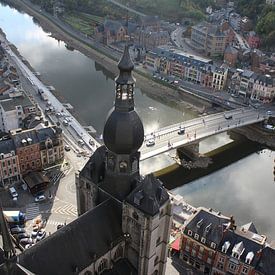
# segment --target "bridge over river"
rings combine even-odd
[[[144,160],[180,147],[184,145],[188,145],[194,143],[196,143],[200,140],[216,134],[240,127],[260,122],[268,118],[268,116],[265,111],[257,110],[250,107],[244,107],[228,111],[205,116],[169,126],[158,130],[152,133],[146,134],[144,143],[141,149],[141,160]]]

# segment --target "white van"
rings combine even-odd
[[[13,200],[17,200],[18,196],[18,194],[15,188],[14,187],[10,187],[9,190],[10,193],[13,199]]]

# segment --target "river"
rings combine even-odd
[[[91,125],[101,134],[106,116],[114,101],[114,76],[99,65],[79,52],[67,50],[63,42],[57,41],[35,24],[30,16],[20,13],[9,7],[0,5],[0,26],[6,34],[9,41],[15,45],[36,71],[40,72],[44,81],[55,87],[59,96],[64,102],[68,102],[73,106],[78,117],[87,125]],[[209,207],[218,210],[227,215],[233,214],[239,226],[253,220],[260,234],[265,234],[271,239],[275,239],[275,220],[272,213],[275,208],[275,186],[273,173],[275,153],[269,150],[263,151],[253,154],[219,171],[176,189],[175,192],[183,195],[186,201],[192,205]],[[157,128],[192,118],[197,115],[189,110],[182,107],[166,104],[150,97],[137,87],[135,96],[136,108],[141,117],[144,124],[145,132],[150,132]],[[230,141],[226,133],[206,139],[200,145],[200,152],[206,152]],[[168,163],[167,157],[154,157],[154,161],[147,161],[143,166],[143,171],[150,166],[160,167]]]

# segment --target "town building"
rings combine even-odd
[[[126,32],[127,32],[126,28],[118,21],[107,19],[106,19],[102,25],[98,26],[95,30],[95,39],[98,41],[107,45],[118,42],[125,41]]]
[[[246,274],[250,275],[255,274],[255,269],[258,264],[264,247],[266,242],[266,237],[258,234],[253,223],[251,223],[240,228],[237,228],[232,219],[224,231],[223,237],[217,249],[215,260],[212,270],[212,274],[222,275],[225,274]]]
[[[16,149],[13,140],[8,137],[3,137],[0,141],[0,183],[1,187],[6,188],[15,183],[19,182],[21,179],[20,167],[18,157],[16,154]]]
[[[258,75],[258,77],[256,78],[252,88],[251,99],[253,99],[261,101],[264,103],[269,103],[273,101],[275,97],[275,79],[273,78],[269,75]]]
[[[206,274],[210,274],[215,258],[216,250],[220,243],[223,237],[223,231],[226,227],[230,219],[219,212],[216,212],[211,209],[207,209],[202,207],[199,207],[188,220],[185,227],[183,231],[181,244],[180,257],[183,261],[187,263]]]
[[[79,217],[37,244],[22,252],[16,260],[20,265],[34,273],[42,275],[55,274],[143,274],[150,275],[165,274],[166,262],[172,214],[172,208],[168,194],[161,182],[152,175],[141,176],[139,170],[139,149],[143,142],[144,136],[143,125],[134,107],[134,89],[135,81],[132,75],[133,66],[127,45],[118,66],[120,73],[116,80],[116,87],[114,109],[110,112],[105,124],[103,134],[104,144],[96,150],[84,167],[76,176],[76,185],[77,201]],[[3,233],[5,228],[2,226]],[[9,248],[6,244],[5,249]]]
[[[224,51],[225,49],[227,38],[226,34],[223,32],[220,25],[213,24],[205,22],[202,22],[194,26],[192,26],[191,39],[191,43],[192,47],[193,47],[200,52],[204,52],[208,55],[211,56],[223,56]]]
[[[247,36],[247,40],[248,44],[250,47],[250,48],[255,49],[259,48],[260,44],[260,38],[254,31],[250,31]]]
[[[224,62],[226,62],[230,67],[234,67],[236,64],[238,57],[238,50],[231,46],[227,46],[224,53]]]
[[[134,35],[134,42],[135,46],[140,47],[147,49],[152,49],[162,45],[166,45],[170,40],[170,37],[168,32],[167,31],[159,30],[155,31],[149,27],[145,28],[147,29],[142,28],[138,28],[135,32]]]
[[[39,171],[42,169],[57,163],[64,159],[64,150],[63,139],[61,129],[55,126],[51,126],[53,127],[49,127],[38,129],[39,130],[34,129],[26,130],[18,129],[10,131],[10,136],[14,143],[15,147],[15,151],[19,161],[20,167],[20,171],[22,176],[28,173],[28,172]]]
[[[46,128],[42,128],[36,131],[40,146],[40,150],[42,167],[44,168],[58,163],[64,159],[64,150],[63,137],[61,128],[55,127],[48,127]]]
[[[275,4],[275,0],[266,0],[266,4],[274,5]]]

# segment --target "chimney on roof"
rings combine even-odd
[[[229,229],[234,230],[236,229],[235,221],[232,214],[230,217],[229,225]]]

